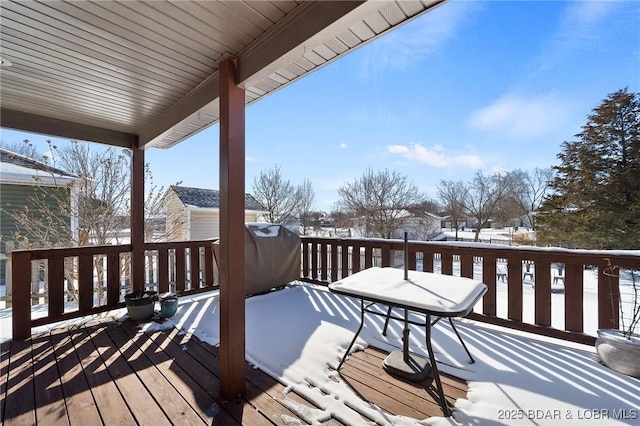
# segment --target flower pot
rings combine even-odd
[[[130,319],[136,321],[144,320],[152,317],[154,312],[155,302],[157,299],[157,292],[153,291],[144,291],[142,292],[138,292],[130,293],[125,295],[125,302],[128,314]]]
[[[616,371],[636,378],[640,378],[640,336],[636,335],[632,335],[631,339],[627,339],[620,330],[612,329],[597,330],[598,336],[596,343],[596,350],[604,365]]]
[[[168,296],[163,297],[160,302],[161,304],[161,311],[160,313],[161,317],[166,318],[171,317],[175,315],[177,311],[178,301],[178,297],[173,294]]]

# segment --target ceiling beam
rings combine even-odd
[[[283,60],[287,59],[289,52],[304,45],[311,38],[346,15],[366,2],[362,0],[351,0],[335,2],[317,1],[303,2],[280,24],[266,32],[247,48],[236,56],[238,61],[238,84],[242,87],[246,87],[247,83],[256,80],[256,76],[262,76],[270,74],[276,65],[281,66]],[[201,109],[218,100],[219,96],[219,74],[217,70],[172,107],[149,124],[139,132],[139,139],[140,147],[151,145],[169,131]],[[220,61],[231,55],[224,55],[220,58],[214,58]]]
[[[104,144],[131,149],[133,139],[133,135],[127,133],[115,131],[68,121],[51,118],[18,111],[2,108],[0,111],[0,125],[5,128],[74,140],[94,142]]]
[[[262,79],[283,66],[292,59],[290,52],[305,48],[308,44],[309,40],[315,38],[330,26],[366,2],[362,0],[333,2],[321,1],[304,3],[305,7],[299,7],[278,24],[264,34],[242,52],[238,57],[238,85],[250,86],[257,80]]]
[[[211,103],[218,100],[219,96],[219,72],[217,70],[211,75],[168,110],[142,129],[139,133],[139,143],[141,148],[143,148],[158,138],[170,131],[181,122],[187,119],[197,112]]]

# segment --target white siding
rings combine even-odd
[[[219,238],[220,233],[219,228],[219,211],[205,211],[201,212],[194,210],[191,212],[190,235],[190,240],[202,240],[214,238]]]
[[[169,241],[187,241],[189,237],[189,216],[182,203],[173,191],[170,190],[164,203],[166,210],[166,230]]]

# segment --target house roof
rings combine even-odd
[[[172,185],[169,190],[173,190],[183,204],[187,207],[218,209],[220,208],[220,192],[217,190],[177,186]],[[245,209],[253,211],[265,211],[265,208],[250,194],[245,194]]]
[[[250,104],[331,62],[381,35],[437,6],[447,0],[376,0],[313,1],[291,0],[236,1],[132,1],[70,2],[55,0],[23,2],[4,1],[0,3],[2,49],[0,59],[1,124],[6,128],[130,148],[169,147],[219,121],[219,65],[226,57],[237,59],[237,84],[245,90],[245,104]]]
[[[71,181],[79,179],[78,175],[73,174],[40,161],[0,148],[0,182],[7,183],[29,185],[33,185],[37,180],[38,184],[59,186],[63,186]]]

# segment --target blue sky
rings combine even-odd
[[[309,178],[316,193],[316,208],[329,211],[337,199],[337,188],[360,177],[368,168],[394,170],[404,174],[430,198],[437,198],[437,184],[442,180],[469,180],[477,170],[492,171],[554,166],[562,141],[573,140],[588,115],[607,95],[625,87],[640,93],[640,2],[601,1],[451,1],[247,108],[246,117],[246,190],[251,193],[255,175],[278,164],[285,179],[296,185]],[[215,125],[168,150],[150,149],[145,152],[157,185],[167,186],[182,180],[182,185],[218,189],[219,125]],[[45,137],[2,130],[4,144],[27,139],[44,147]]]

